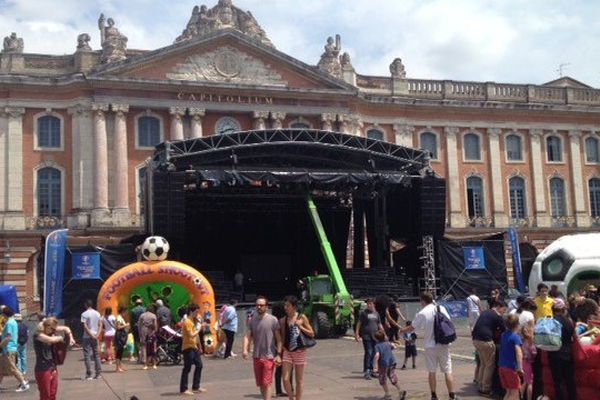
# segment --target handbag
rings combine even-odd
[[[55,365],[63,365],[66,358],[67,353],[70,340],[70,335],[66,333],[62,342],[52,344],[52,355]]]
[[[300,329],[299,334],[297,338],[297,346],[296,350],[303,349],[305,349],[313,347],[317,344],[315,339],[308,336]],[[298,316],[300,317],[303,315],[301,314]]]

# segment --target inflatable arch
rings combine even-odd
[[[166,261],[147,261],[132,263],[118,270],[107,279],[100,290],[97,303],[99,312],[103,313],[107,307],[111,307],[115,314],[121,305],[131,310],[137,298],[142,298],[146,305],[160,298],[165,300],[176,319],[180,308],[190,303],[196,303],[200,308],[199,314],[207,323],[210,319],[210,331],[204,335],[204,350],[208,353],[212,353],[216,348],[217,337],[215,329],[216,320],[214,292],[210,283],[199,271],[185,264],[174,261],[164,260]]]

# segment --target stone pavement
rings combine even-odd
[[[158,370],[143,371],[140,365],[128,364],[126,373],[114,373],[114,365],[104,365],[103,379],[92,381],[82,381],[84,368],[81,351],[76,350],[69,352],[66,364],[60,367],[59,400],[98,400],[127,399],[134,394],[141,400],[183,398],[177,391],[182,366],[159,366]],[[362,364],[362,345],[349,338],[319,340],[317,347],[310,350],[308,366],[305,375],[305,400],[318,399],[329,400],[338,399],[371,400],[381,399],[383,392],[376,380],[365,381],[361,374]],[[254,382],[251,361],[243,361],[241,356],[234,359],[224,360],[211,357],[203,358],[204,366],[202,384],[208,391],[188,399],[261,399]],[[480,399],[471,382],[473,374],[472,349],[469,338],[462,334],[453,345],[455,379],[457,392],[461,399]],[[417,370],[397,371],[401,386],[408,391],[407,399],[429,399],[426,373],[422,356],[417,356]],[[26,393],[13,393],[17,382],[11,377],[6,377],[2,385],[6,389],[0,393],[0,400],[37,399],[39,394],[31,373],[31,390]],[[442,376],[438,375],[438,395],[440,399],[448,398]],[[403,361],[404,349],[398,349],[395,353],[400,366]],[[234,346],[234,351],[241,354],[241,337],[237,337]],[[34,363],[30,350],[30,366]]]

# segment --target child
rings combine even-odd
[[[375,346],[375,354],[373,364],[374,368],[374,372],[378,373],[379,382],[382,386],[385,393],[384,400],[392,400],[387,383],[388,377],[392,385],[394,385],[399,392],[399,399],[404,400],[406,396],[406,391],[401,391],[398,382],[397,376],[395,371],[396,367],[396,361],[392,351],[392,347],[390,342],[386,341],[386,336],[384,331],[380,330],[373,334],[377,342]]]
[[[406,363],[409,358],[412,358],[412,368],[415,370],[416,366],[415,362],[417,354],[416,342],[417,336],[414,332],[407,332],[403,334],[403,338],[405,343],[405,357],[403,365],[400,369],[405,370],[406,368]],[[412,321],[408,320],[405,324],[407,328],[412,325]]]
[[[533,380],[533,364],[536,357],[537,351],[534,343],[532,330],[529,326],[524,326],[521,331],[521,335],[523,339],[523,371],[524,375],[523,379],[524,385],[523,391],[524,395],[524,400],[532,400]]]
[[[507,391],[503,400],[519,400],[520,386],[520,378],[523,377],[523,362],[522,341],[520,337],[517,333],[519,329],[519,318],[516,314],[512,314],[507,317],[505,324],[507,330],[502,334],[501,339],[499,362],[499,374],[502,387]]]
[[[135,361],[135,344],[134,337],[132,333],[129,333],[127,337],[126,347],[127,351],[129,354],[129,360],[131,361]]]

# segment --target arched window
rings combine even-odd
[[[562,146],[561,139],[556,136],[550,136],[546,138],[547,150],[547,162],[562,162]]]
[[[564,181],[560,178],[550,178],[551,214],[553,218],[563,217],[566,215],[565,192]]]
[[[138,147],[153,147],[161,142],[160,125],[160,121],[158,118],[150,116],[145,116],[138,118]]]
[[[522,161],[523,159],[522,148],[522,144],[521,137],[517,135],[511,134],[506,137],[506,145],[507,159],[511,161]]]
[[[600,178],[593,178],[589,180],[589,187],[590,205],[591,217],[600,217]]]
[[[464,148],[465,160],[481,160],[481,156],[480,139],[478,135],[471,133],[464,135]]]
[[[509,193],[510,203],[511,217],[514,219],[522,219],[526,217],[525,187],[525,183],[523,178],[519,177],[514,177],[509,180]]]
[[[215,129],[216,134],[227,134],[241,131],[241,126],[239,122],[235,118],[229,117],[222,117],[216,122]]]
[[[472,176],[467,179],[467,189],[468,211],[469,218],[475,218],[484,216],[484,206],[483,187],[483,183],[481,177]]]
[[[369,129],[367,132],[367,138],[377,140],[383,141],[384,140],[384,136],[383,132],[377,129]]]
[[[301,122],[293,122],[290,127],[293,129],[310,129],[310,127],[307,123]]]
[[[37,170],[37,188],[38,216],[61,216],[61,171],[55,168],[49,167],[48,167]]]
[[[593,137],[589,137],[585,139],[586,161],[590,163],[596,163],[600,162],[599,147],[599,140]]]
[[[61,120],[55,116],[47,115],[37,119],[37,146],[40,148],[61,148]]]
[[[428,132],[422,132],[420,138],[421,148],[428,151],[431,159],[438,159],[437,142],[437,137],[434,133]]]

